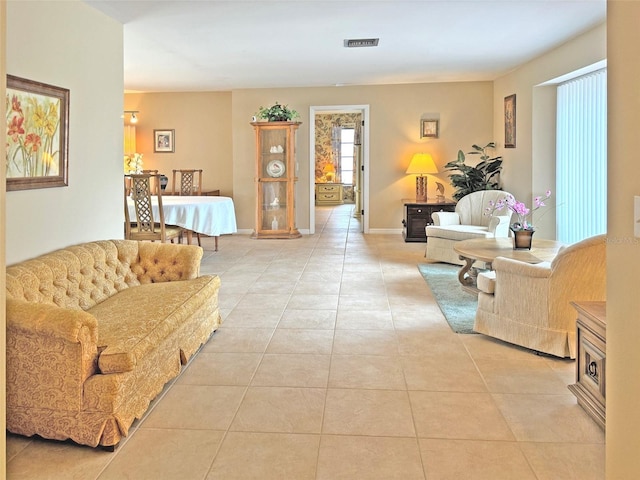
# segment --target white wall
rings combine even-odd
[[[122,185],[123,151],[123,31],[121,25],[80,1],[61,2],[31,1],[27,2],[7,2],[6,61],[7,73],[20,77],[70,89],[69,140],[69,187],[6,192],[6,256],[8,265],[74,243],[107,238],[123,238],[123,189]]]
[[[607,459],[606,478],[611,480],[640,478],[640,411],[637,406],[640,396],[640,291],[638,277],[640,270],[640,239],[634,237],[633,197],[640,194],[640,163],[636,155],[640,122],[640,31],[637,26],[640,15],[640,2],[609,1],[608,6],[608,187],[607,308],[607,373],[606,449]]]
[[[405,175],[412,154],[424,151],[432,154],[441,173],[429,177],[429,188],[433,195],[436,179],[446,185],[446,196],[453,194],[447,174],[442,168],[448,161],[456,159],[458,149],[469,151],[474,143],[487,143],[492,141],[492,82],[452,82],[421,84],[275,89],[250,89],[233,91],[232,107],[233,157],[233,191],[239,228],[252,228],[254,223],[255,199],[254,173],[255,167],[255,134],[249,122],[261,105],[271,105],[277,101],[299,111],[302,123],[297,133],[297,158],[299,165],[297,191],[297,225],[299,229],[309,229],[309,181],[310,175],[309,144],[309,106],[344,105],[366,105],[370,106],[369,171],[369,217],[371,229],[401,232],[403,213],[402,199],[415,197],[415,176]],[[440,119],[440,138],[420,138],[420,118],[429,113],[437,113]]]
[[[500,148],[500,152],[504,158],[502,178],[505,190],[511,192],[519,199],[530,205],[533,196],[543,194],[547,189],[555,190],[555,87],[537,86],[547,81],[603,60],[607,58],[606,43],[606,24],[602,24],[547,53],[527,63],[509,74],[495,80],[494,85],[494,137],[501,148],[504,146],[504,97],[516,93],[517,136],[515,149]],[[555,215],[553,207],[535,214],[534,220],[540,236],[546,238],[555,238]],[[547,205],[555,205],[553,197]]]

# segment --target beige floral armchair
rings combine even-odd
[[[521,346],[560,357],[576,358],[576,322],[577,314],[570,301],[606,301],[606,235],[598,235],[560,249],[554,261],[530,264],[502,257],[497,257],[493,263],[493,272],[482,272],[478,278],[479,297],[474,327],[475,331]]]

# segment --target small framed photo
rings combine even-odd
[[[439,132],[439,120],[427,120],[423,119],[421,122],[421,131],[420,138],[430,137],[433,138],[438,138]]]
[[[165,129],[161,130],[159,129],[154,129],[154,153],[171,153],[175,152],[175,129],[169,129],[171,130]]]
[[[505,133],[505,148],[516,148],[516,95],[513,94],[504,98],[504,111]]]

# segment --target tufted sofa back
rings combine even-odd
[[[180,279],[182,275],[177,259],[158,259],[153,250],[157,252],[160,244],[122,240],[108,240],[86,243],[65,248],[7,267],[6,286],[7,298],[54,305],[64,308],[79,310],[87,310],[118,292],[129,287],[152,282],[159,276],[165,278]]]

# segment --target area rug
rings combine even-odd
[[[460,266],[438,263],[432,264],[419,264],[418,268],[427,283],[447,321],[454,332],[464,334],[469,334],[474,333],[473,327],[477,305],[477,298],[473,295],[463,291],[457,277]]]

